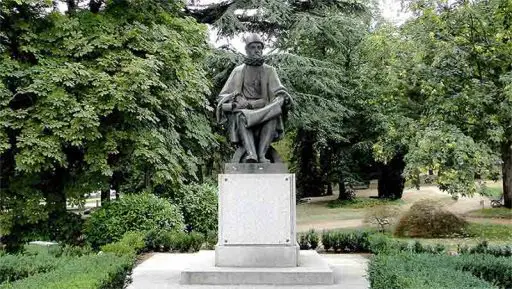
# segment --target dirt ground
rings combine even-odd
[[[336,200],[339,195],[335,194],[331,196],[313,198],[306,204],[302,204],[298,205],[297,214],[297,231],[302,232],[312,229],[318,230],[342,228],[354,228],[364,226],[364,216],[367,209],[345,209],[341,208],[333,209],[327,208],[325,203],[331,200]],[[440,190],[435,186],[422,186],[419,190],[412,188],[405,188],[402,199],[405,203],[400,206],[401,210],[405,211],[415,202],[422,199],[430,199],[437,200],[445,204],[445,208],[452,212],[460,215],[464,215],[472,211],[484,208],[490,208],[490,198],[482,196],[466,197],[461,197],[457,200],[453,200],[449,194]],[[512,224],[511,220],[505,219],[473,218],[466,218],[468,221],[475,222],[499,224]],[[368,197],[377,195],[375,184],[371,184],[369,189],[355,191],[358,197]]]

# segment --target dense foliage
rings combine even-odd
[[[90,1],[90,6],[76,5],[78,1],[67,1],[68,11],[63,13],[51,5],[60,1],[8,0],[0,2],[0,171],[0,235],[9,236],[6,243],[13,244],[20,241],[20,234],[41,220],[56,218],[65,210],[66,202],[83,203],[84,195],[99,190],[139,192],[163,183],[175,187],[194,180],[206,151],[214,142],[206,112],[208,108],[204,96],[208,93],[209,83],[201,62],[209,50],[206,40],[206,26],[196,24],[194,19],[182,15],[183,2],[179,1]]]
[[[86,222],[84,231],[86,240],[93,248],[97,248],[102,245],[120,240],[124,234],[130,231],[148,231],[154,229],[163,229],[176,231],[180,231],[184,230],[183,216],[178,207],[170,203],[166,200],[147,193],[135,195],[128,195],[116,201],[110,202],[93,212]]]
[[[183,213],[184,221],[189,231],[200,232],[204,234],[211,230],[216,231],[218,223],[218,201],[217,186],[209,183],[204,183],[202,184],[192,184],[184,186],[178,190],[157,191],[159,196],[168,198],[172,203],[179,207],[180,211]]]
[[[126,277],[130,272],[135,260],[133,254],[117,256],[109,253],[105,253],[98,255],[85,249],[77,248],[70,249],[65,247],[51,246],[52,247],[28,246],[24,255],[12,255],[8,254],[0,257],[0,288],[74,288],[78,289],[117,288],[123,288]]]

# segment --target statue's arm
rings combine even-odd
[[[265,100],[266,99],[258,99],[256,100],[248,100],[249,104],[250,102],[250,107],[253,109],[258,109],[263,107],[267,104]]]

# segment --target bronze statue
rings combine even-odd
[[[227,128],[229,140],[238,147],[231,162],[260,163],[281,162],[280,158],[270,144],[282,138],[284,130],[283,121],[283,114],[291,108],[292,100],[279,79],[275,68],[264,63],[263,53],[264,43],[258,35],[252,34],[245,38],[246,57],[243,64],[234,68],[218,97],[217,111],[217,120]]]

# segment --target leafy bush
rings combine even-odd
[[[19,255],[13,255],[7,254],[0,257],[0,283],[22,279],[35,274],[40,273],[47,272],[55,269],[63,259],[47,254],[27,255],[29,256]]]
[[[137,195],[128,195],[116,201],[109,202],[94,212],[86,222],[85,227],[86,241],[94,248],[119,240],[127,231],[147,231],[153,229],[161,229],[178,231],[184,228],[183,217],[178,208],[167,201],[150,194],[145,193]]]
[[[298,243],[301,250],[309,250],[310,247],[309,244],[307,237],[308,236],[304,233],[299,233],[298,236]]]
[[[487,254],[477,254],[473,255],[466,255],[456,259],[457,263],[455,267],[460,270],[470,272],[474,275],[496,285],[501,288],[512,288],[512,261],[510,258],[502,257],[497,257]]]
[[[298,240],[299,246],[301,250],[307,250],[311,249],[315,250],[318,247],[319,239],[318,233],[312,229],[305,233],[299,233],[298,236]]]
[[[32,241],[36,240],[45,241],[55,241],[57,242],[75,246],[83,244],[83,233],[84,221],[80,215],[70,212],[65,212],[51,218],[44,220],[32,225],[27,225],[23,227],[25,237],[22,239],[25,241]]]
[[[132,269],[134,262],[134,258],[127,256],[117,256],[109,253],[98,255],[88,255],[76,258],[63,259],[53,270],[42,273],[36,274],[14,282],[7,282],[0,285],[0,289],[80,289],[113,288],[123,288],[124,282],[127,275]]]
[[[330,231],[324,230],[322,233],[321,238],[321,242],[325,251],[329,251],[332,247],[333,249],[333,241],[332,234]]]
[[[124,243],[119,242],[115,242],[113,243],[107,244],[100,247],[101,251],[105,253],[110,253],[114,254],[118,256],[135,256],[135,252],[134,248],[130,247],[130,246]]]
[[[200,250],[205,240],[205,238],[201,233],[195,232],[193,232],[189,234],[189,238],[191,238],[191,248],[193,252],[196,252]]]
[[[489,246],[487,241],[482,241],[474,247],[460,246],[458,246],[458,253],[461,254],[489,254],[498,257],[502,256],[503,257],[511,257],[512,255],[512,247],[508,245],[504,246]]]
[[[193,184],[185,186],[178,190],[168,189],[158,193],[163,197],[170,198],[171,202],[177,205],[183,213],[185,223],[189,231],[194,231],[206,234],[209,230],[217,230],[218,222],[218,198],[217,194],[218,188],[214,185],[206,183],[202,184]]]
[[[386,289],[390,288],[399,289],[412,288],[410,289],[444,288],[476,288],[480,289],[491,288],[495,288],[492,284],[480,279],[468,272],[464,272],[457,269],[457,257],[441,255],[406,253],[398,254],[381,254],[373,256],[369,264],[368,271],[368,276],[370,283],[372,289]]]
[[[119,242],[127,245],[132,248],[133,248],[136,253],[139,253],[144,250],[145,246],[145,240],[144,242],[145,237],[145,233],[136,231],[131,231],[126,233],[125,233]]]
[[[468,223],[462,218],[442,208],[442,206],[439,202],[431,200],[422,200],[413,204],[410,209],[405,215],[401,217],[395,230],[395,235],[403,237],[422,237],[426,238],[439,237],[444,237],[463,236],[467,235],[467,227]]]
[[[371,233],[364,231],[324,231],[322,234],[322,242],[323,246],[326,251],[330,250],[332,248],[334,252],[369,252],[369,242],[368,238]]]
[[[205,237],[200,233],[194,232],[188,233],[163,230],[150,230],[146,235],[144,239],[145,243],[147,249],[151,250],[160,251],[170,251],[189,252],[192,248],[192,251],[199,251],[205,241]]]
[[[218,235],[217,231],[216,231],[211,230],[207,232],[206,237],[206,249],[211,250],[213,250],[218,241]]]

